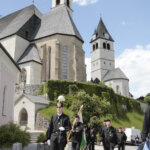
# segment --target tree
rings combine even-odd
[[[144,99],[145,102],[149,105],[150,105],[150,93],[148,93]]]
[[[71,108],[73,112],[77,113],[79,108],[80,108],[81,105],[83,105],[83,122],[86,124],[88,124],[90,120],[93,116],[97,116],[95,117],[100,118],[101,114],[105,114],[103,113],[106,112],[110,107],[110,103],[108,101],[100,99],[101,98],[95,95],[91,96],[85,92],[83,91],[78,92],[75,96],[74,94],[74,97],[72,101],[72,105]]]

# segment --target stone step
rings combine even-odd
[[[29,132],[31,137],[30,142],[31,143],[36,143],[39,135],[45,131],[27,131]]]

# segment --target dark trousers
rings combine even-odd
[[[114,147],[115,145],[111,143],[108,144],[106,143],[103,145],[104,149],[105,150],[114,150]]]
[[[125,144],[123,142],[122,144],[118,144],[118,150],[125,150]]]
[[[89,150],[95,150],[95,144],[93,142],[89,144]]]
[[[50,146],[50,150],[64,150],[64,149],[66,145],[66,143],[60,143],[62,142],[59,143],[57,138],[56,137],[55,141],[51,141]]]
[[[114,146],[109,146],[111,147],[104,147],[104,150],[114,150]]]
[[[72,142],[72,150],[80,150],[80,143],[78,142]]]

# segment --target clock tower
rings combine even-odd
[[[107,72],[114,69],[115,68],[114,53],[114,47],[113,43],[114,41],[110,34],[109,33],[103,22],[102,18],[101,17],[98,25],[96,30],[95,28],[95,30],[92,39],[90,43],[91,43],[91,76],[92,80],[99,79],[101,81],[103,81],[103,77],[105,76]]]

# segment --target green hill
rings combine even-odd
[[[128,128],[130,128],[134,126],[137,130],[138,129],[142,130],[142,128],[144,116],[142,113],[133,112],[129,112],[125,114],[126,116],[127,117],[123,118],[112,119],[111,124],[112,122],[112,126],[116,127],[114,128],[119,128],[121,126]],[[56,114],[56,107],[54,106],[50,106],[44,109],[39,110],[39,113],[44,117],[49,120],[50,120],[51,116],[54,114]],[[64,113],[68,115],[70,117],[71,123],[73,120],[73,115],[74,113],[70,110],[64,107]],[[101,117],[100,121],[101,120],[102,121],[108,118],[110,116],[105,116],[107,117]]]
[[[144,114],[135,112],[129,112],[125,114],[127,116],[124,118],[118,118],[111,121],[112,126],[116,127],[114,128],[119,128],[121,125],[121,127],[130,128],[134,126],[137,130],[138,129],[142,130],[143,121],[144,117]],[[102,117],[101,120],[103,120],[107,119],[107,117]]]
[[[48,96],[51,101],[49,108],[43,109],[39,111],[43,116],[49,120],[51,117],[51,115],[56,113],[56,105],[57,97],[60,95],[64,95],[66,100],[64,103],[64,113],[68,114],[70,117],[71,121],[73,121],[73,117],[77,112],[79,109],[82,104],[83,106],[83,119],[84,123],[92,127],[99,129],[102,124],[103,120],[108,118],[112,120],[112,125],[117,128],[121,126],[126,127],[131,127],[133,126],[141,130],[144,116],[141,110],[140,102],[131,98],[128,98],[117,94],[110,88],[101,83],[97,85],[87,82],[78,82],[54,80],[49,80],[42,88],[40,94],[47,92]]]

